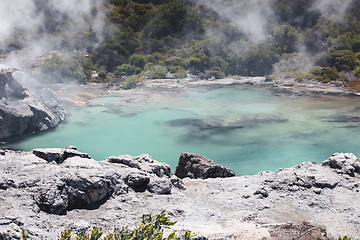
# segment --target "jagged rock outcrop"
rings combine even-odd
[[[355,174],[360,174],[360,162],[354,154],[350,153],[335,153],[327,160],[322,163],[323,166],[327,166],[331,168],[336,170],[339,173],[346,174],[354,178]]]
[[[178,164],[176,168],[175,175],[180,178],[187,178],[185,177],[194,178],[204,178],[202,179],[210,178],[214,178],[221,177],[219,178],[231,177],[235,176],[235,172],[229,168],[216,164],[211,160],[202,155],[191,153],[184,152],[186,153],[181,153]]]
[[[145,172],[157,175],[159,177],[161,177],[166,176],[171,177],[172,174],[171,169],[169,165],[164,163],[161,163],[155,160],[153,160],[151,156],[147,154],[142,154],[142,155],[134,157],[128,155],[112,156],[105,159],[105,161],[107,161],[111,163],[117,163],[126,165],[132,168],[136,168]]]
[[[91,208],[104,201],[115,194],[127,193],[131,188],[135,191],[147,191],[157,194],[167,194],[171,193],[173,176],[170,167],[166,164],[155,161],[149,155],[145,154],[136,157],[132,157],[128,155],[116,157],[110,157],[104,161],[98,162],[92,159],[88,154],[77,151],[75,147],[69,147],[65,148],[55,148],[35,149],[30,153],[26,153],[26,160],[31,168],[26,168],[26,176],[31,175],[35,180],[29,183],[30,179],[27,179],[20,175],[13,175],[11,169],[11,163],[7,162],[9,166],[4,168],[4,173],[0,177],[0,189],[18,188],[22,185],[27,186],[31,185],[31,189],[37,189],[32,193],[38,207],[43,211],[54,214],[65,214],[70,210],[74,209]],[[127,159],[127,161],[120,161],[119,159]],[[177,182],[174,186],[179,187]],[[5,158],[9,155],[5,153]]]
[[[57,124],[65,119],[66,115],[63,103],[55,94],[52,90],[46,88],[38,89],[26,89],[17,81],[13,78],[12,73],[1,65],[0,76],[0,139],[4,139],[29,133],[43,131],[56,126]]]
[[[40,158],[41,158],[49,162],[53,162],[53,161],[59,164],[63,163],[67,158],[69,158],[77,156],[81,158],[87,158],[91,159],[91,157],[86,153],[84,153],[78,152],[76,147],[67,147],[63,149],[61,148],[49,148],[37,149],[33,149],[33,154]]]
[[[265,171],[253,176],[240,176],[228,178],[191,179],[187,177],[182,180],[174,176],[167,164],[159,163],[146,154],[135,157],[124,155],[108,158],[102,161],[95,161],[86,154],[77,151],[75,147],[60,149],[37,149],[30,152],[19,152],[4,150],[0,155],[0,239],[20,239],[22,229],[29,233],[29,239],[56,239],[58,232],[71,228],[75,231],[89,231],[93,226],[101,227],[105,232],[112,231],[114,227],[131,226],[138,224],[142,214],[155,214],[164,210],[178,222],[174,229],[179,231],[190,230],[206,239],[292,239],[304,234],[303,239],[333,239],[346,234],[355,237],[360,234],[360,207],[358,201],[360,197],[360,174],[358,168],[359,160],[352,154],[336,153],[320,165],[313,162],[306,162],[291,168],[281,169],[275,172]],[[66,156],[66,152],[71,150],[71,156]]]

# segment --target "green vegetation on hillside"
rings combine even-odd
[[[82,45],[90,55],[85,61],[74,58],[68,66],[55,57],[48,60],[43,69],[45,71],[59,72],[82,81],[90,80],[89,69],[106,71],[107,80],[117,78],[125,79],[129,76],[136,75],[152,78],[185,78],[188,72],[206,78],[222,78],[227,75],[263,76],[285,72],[289,75],[306,77],[328,83],[340,83],[345,85],[347,81],[360,77],[360,1],[354,1],[344,15],[324,14],[318,9],[314,8],[315,0],[284,1],[280,0],[273,1],[271,7],[273,14],[268,18],[264,40],[255,43],[239,28],[229,20],[233,16],[222,16],[209,7],[189,0],[109,0],[106,6],[106,18],[107,24],[101,44],[94,47],[91,43],[94,38],[91,30],[79,35],[79,43],[73,45],[80,49]],[[229,4],[237,4],[236,0],[231,0]]]

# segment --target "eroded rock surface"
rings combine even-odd
[[[191,230],[204,239],[292,239],[306,233],[301,239],[333,239],[347,234],[356,238],[360,233],[360,220],[359,189],[360,175],[358,170],[359,160],[352,154],[336,153],[320,165],[313,162],[306,162],[294,167],[273,172],[262,172],[254,176],[242,176],[227,178],[218,178],[196,179],[186,178],[182,180],[173,175],[169,166],[163,163],[159,163],[146,154],[135,157],[124,155],[110,157],[103,161],[95,161],[86,154],[78,151],[74,147],[64,149],[39,149],[29,152],[2,151],[0,158],[0,239],[19,239],[23,229],[29,233],[29,239],[55,239],[60,231],[71,228],[75,231],[89,231],[93,226],[101,227],[105,232],[112,231],[114,226],[120,227],[126,225],[131,227],[140,222],[142,214],[157,214],[164,209],[177,223],[173,229],[177,231]],[[65,154],[71,150],[71,155]]]
[[[66,115],[63,103],[55,94],[52,90],[46,88],[36,89],[26,89],[17,81],[13,77],[11,72],[0,65],[0,139],[3,139],[30,133],[42,131],[55,127],[57,124],[65,119]]]

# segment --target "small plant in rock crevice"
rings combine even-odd
[[[174,232],[172,232],[167,236],[164,235],[164,229],[176,224],[176,221],[171,221],[170,217],[165,214],[165,211],[163,211],[156,215],[143,215],[141,224],[137,227],[132,230],[127,227],[116,228],[110,233],[104,236],[101,228],[94,227],[90,233],[73,233],[72,229],[65,230],[58,234],[57,240],[146,240],[176,240],[180,239],[185,240],[189,240],[196,236],[191,231],[187,231],[183,234],[179,236]],[[22,239],[25,240],[28,238],[28,233],[22,232]]]

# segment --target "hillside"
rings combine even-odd
[[[143,77],[152,78],[183,78],[190,73],[206,78],[221,78],[228,75],[261,76],[269,75],[269,81],[274,77],[288,76],[302,79],[307,78],[344,85],[360,76],[360,3],[354,0],[332,1],[299,0],[295,1],[277,0],[257,1],[224,1],[220,0],[204,1],[180,0],[131,0],[86,1],[81,1],[78,7],[70,12],[63,8],[70,4],[65,3],[60,7],[43,0],[35,0],[33,7],[33,12],[41,13],[43,24],[33,26],[34,32],[17,27],[1,45],[3,54],[33,46],[34,40],[38,42],[42,39],[52,42],[51,50],[66,50],[72,54],[54,54],[41,64],[42,73],[54,75],[58,78],[74,78],[82,82],[115,80],[122,81],[128,76],[136,75],[123,84],[123,88],[131,88]],[[92,76],[93,70],[98,72]]]

